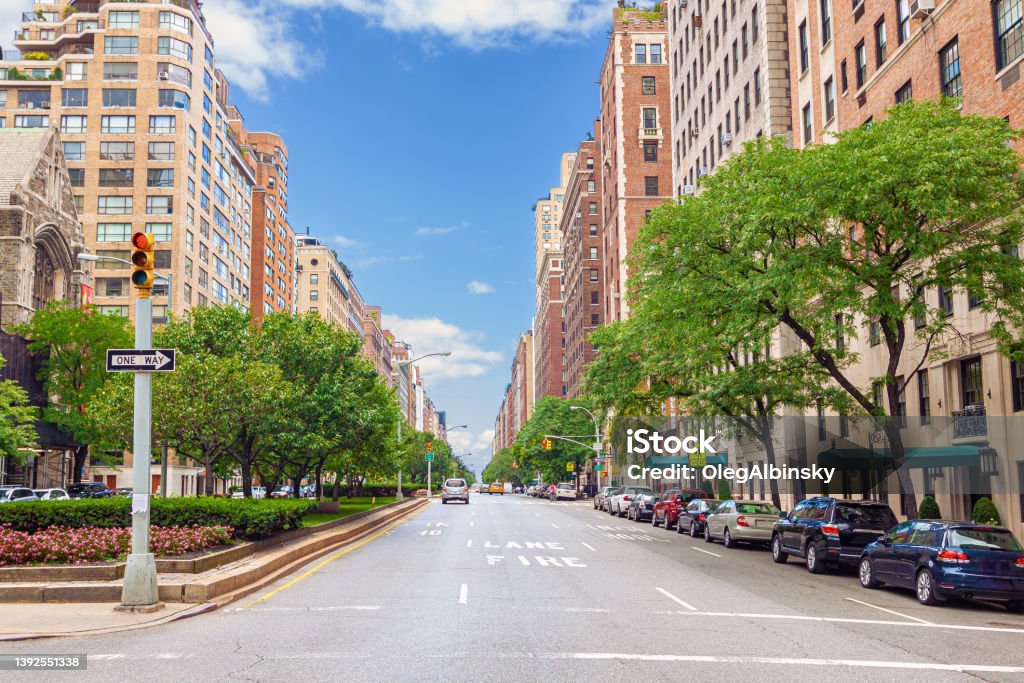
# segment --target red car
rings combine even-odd
[[[664,523],[665,529],[672,529],[677,525],[679,517],[687,504],[694,499],[703,498],[710,498],[704,490],[684,489],[669,489],[662,496],[659,501],[655,503],[652,520],[652,525],[656,527]]]

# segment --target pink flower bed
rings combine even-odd
[[[32,534],[12,530],[9,525],[0,525],[0,566],[43,564],[83,564],[121,559],[129,553],[131,546],[131,528],[87,528],[77,529],[54,527]],[[227,526],[194,527],[152,527],[150,544],[153,553],[158,556],[182,555],[229,543],[234,530]]]

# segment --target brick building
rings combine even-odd
[[[589,140],[580,144],[565,192],[564,209],[560,226],[564,256],[564,271],[565,293],[563,309],[566,345],[565,350],[566,396],[572,398],[580,396],[587,365],[593,360],[594,351],[586,337],[603,322],[603,291],[601,241],[602,216],[600,211],[601,185],[597,166],[600,153],[600,140]],[[601,123],[597,121],[594,128],[599,132]]]
[[[626,264],[630,249],[647,214],[673,197],[672,181],[670,72],[668,62],[668,21],[663,13],[616,7],[600,77],[601,211],[603,215],[602,242],[604,293],[604,320],[610,322],[628,317],[628,306],[624,291],[629,275]]]
[[[77,258],[84,250],[84,236],[77,215],[69,177],[65,164],[59,136],[53,128],[34,130],[0,130],[0,210],[0,325],[7,326],[28,321],[34,311],[55,300],[69,301],[74,305],[81,304],[83,292],[88,296],[88,273]]]
[[[734,152],[742,151],[743,142],[761,136],[788,135],[791,129],[789,63],[786,36],[786,0],[743,0],[720,3],[716,0],[710,3],[670,3],[669,59],[671,64],[673,174],[676,197],[696,192],[701,177],[711,172]]]
[[[533,329],[534,341],[534,399],[546,395],[564,397],[567,393],[565,369],[565,324],[562,314],[564,301],[563,254],[561,250],[550,250],[545,253],[537,283],[539,295]]]

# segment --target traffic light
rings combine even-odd
[[[428,441],[426,445],[426,452],[428,453],[432,453],[433,451],[432,449],[433,445],[432,441]]]
[[[545,438],[541,440],[541,446],[542,450],[547,451],[552,450],[552,440]]]
[[[131,277],[131,282],[139,291],[140,297],[148,297],[153,287],[154,275],[154,250],[155,238],[153,233],[135,232],[132,236],[132,250],[131,261],[133,265],[133,271]]]

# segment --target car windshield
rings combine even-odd
[[[777,516],[779,513],[779,509],[770,504],[752,503],[737,503],[736,507],[738,514],[763,515],[773,515]]]
[[[572,484],[562,483],[564,484],[559,484],[557,488],[565,490],[571,490],[575,488]]]
[[[453,479],[446,481],[445,486],[452,487],[465,487],[465,482],[460,479]]]
[[[948,546],[956,546],[965,549],[1014,551],[1019,552],[1023,548],[1010,531],[984,528],[954,528],[950,529]]]
[[[14,489],[0,489],[0,500],[7,500],[10,496]]]
[[[644,494],[653,494],[653,490],[649,488],[643,487],[627,487],[624,493],[629,494],[641,495]]]
[[[886,505],[838,505],[836,512],[836,520],[866,526],[872,526],[881,529],[886,529],[890,528],[898,523],[893,513]]]

